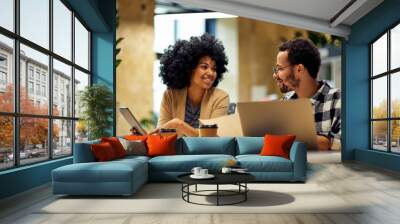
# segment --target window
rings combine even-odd
[[[1,0],[0,3],[0,26],[11,31],[15,30],[14,29],[13,16],[14,18],[14,0]]]
[[[67,59],[71,61],[71,55],[72,41],[71,43],[72,35],[72,25],[71,21],[72,17],[72,12],[59,0],[53,0],[53,5],[54,9],[53,13],[54,17],[53,21],[54,25],[53,36],[54,34],[54,52]]]
[[[36,76],[35,76],[37,81],[40,81],[40,70],[38,69],[36,69]]]
[[[40,84],[36,84],[36,95],[39,96],[40,94]]]
[[[34,67],[30,66],[29,67],[28,75],[30,80],[33,80],[34,79],[34,75],[33,68]]]
[[[49,48],[49,13],[43,13],[49,11],[49,0],[34,0],[36,1],[28,0],[20,0],[20,32],[22,36],[43,47],[47,49]]]
[[[386,32],[370,45],[371,59],[371,77],[370,75],[371,95],[371,149],[395,153],[400,153],[400,93],[398,89],[400,85],[400,24]]]
[[[0,56],[0,88],[1,88],[0,91],[4,92],[7,84],[7,56],[1,53]]]
[[[3,92],[0,84],[0,122],[2,131],[0,133],[0,170],[10,169],[29,164],[41,162],[65,156],[72,155],[74,143],[77,135],[82,139],[86,139],[86,126],[75,127],[79,119],[79,113],[74,113],[79,96],[75,96],[80,91],[74,87],[88,86],[91,74],[90,67],[90,32],[85,24],[76,16],[67,1],[57,0],[0,0],[0,63],[0,83],[9,82]],[[14,79],[15,75],[19,81],[19,86],[15,89]],[[15,126],[19,131],[14,135]],[[19,3],[19,7],[15,8],[15,2]],[[13,58],[20,58],[14,62]],[[14,9],[19,10],[15,14]],[[14,25],[14,21],[20,22]],[[14,91],[19,91],[18,95]],[[14,111],[15,107],[19,111]]]
[[[75,58],[76,64],[77,64],[86,69],[89,69],[89,33],[79,20],[75,18],[75,52]]]
[[[34,92],[34,85],[32,81],[29,81],[28,84],[28,92],[29,94],[33,94]]]
[[[42,85],[42,89],[41,93],[42,91],[42,96],[44,96],[45,98],[46,94],[46,86]]]
[[[7,84],[7,75],[4,71],[0,71],[0,84],[5,85]]]
[[[2,54],[0,54],[0,67],[6,68],[7,66],[7,56]]]

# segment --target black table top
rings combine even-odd
[[[183,183],[190,184],[227,184],[246,183],[251,182],[255,180],[254,176],[248,173],[225,173],[227,174],[219,173],[214,173],[212,174],[216,177],[209,179],[194,179],[189,176],[193,173],[188,173],[186,174],[178,175],[177,180]]]

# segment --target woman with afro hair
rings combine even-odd
[[[176,129],[179,136],[198,136],[199,119],[208,119],[226,115],[228,111],[229,97],[226,92],[216,87],[223,78],[223,75],[227,70],[226,66],[228,62],[222,43],[214,37],[208,34],[204,34],[199,37],[191,37],[189,41],[185,40],[179,40],[173,46],[169,46],[164,52],[160,60],[160,76],[167,89],[164,93],[160,108],[160,115],[158,123],[158,128]]]

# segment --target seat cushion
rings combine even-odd
[[[218,171],[226,164],[229,159],[236,159],[230,155],[225,155],[207,154],[205,155],[185,155],[163,156],[155,157],[149,160],[149,168],[150,172],[162,171],[163,172],[191,172],[192,167],[202,167],[208,169],[212,172]]]
[[[126,160],[128,159],[123,159],[114,161],[102,162],[80,163],[72,164],[57,168],[52,172],[53,176],[53,181],[64,182],[131,182],[132,177],[134,173],[147,171],[147,166],[146,162],[138,159]],[[147,174],[142,174],[147,176]]]
[[[241,168],[247,168],[249,172],[292,172],[293,170],[293,165],[292,161],[289,160],[282,157],[272,156],[249,155],[239,155],[235,157],[238,161]]]
[[[238,137],[236,138],[237,144],[236,155],[256,154],[259,154],[261,150],[263,147],[264,142],[264,138],[262,137]]]
[[[235,139],[231,137],[182,137],[177,142],[177,154],[191,155],[208,154],[216,154],[235,155]]]

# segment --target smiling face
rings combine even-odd
[[[199,62],[192,74],[190,85],[193,86],[197,86],[204,89],[208,89],[212,87],[217,77],[215,61],[208,56],[204,56],[199,59]]]
[[[283,85],[283,80],[279,78],[277,74],[275,73],[274,72],[273,77],[281,93],[286,93],[290,91],[291,91],[284,83]]]
[[[297,66],[298,65],[291,65],[288,59],[288,52],[286,51],[280,51],[277,56],[277,61],[276,66],[278,70],[277,74],[274,74],[274,77],[277,81],[279,86],[285,89],[284,85],[288,90],[292,90],[298,88],[300,84],[300,79],[296,77],[295,71]]]

